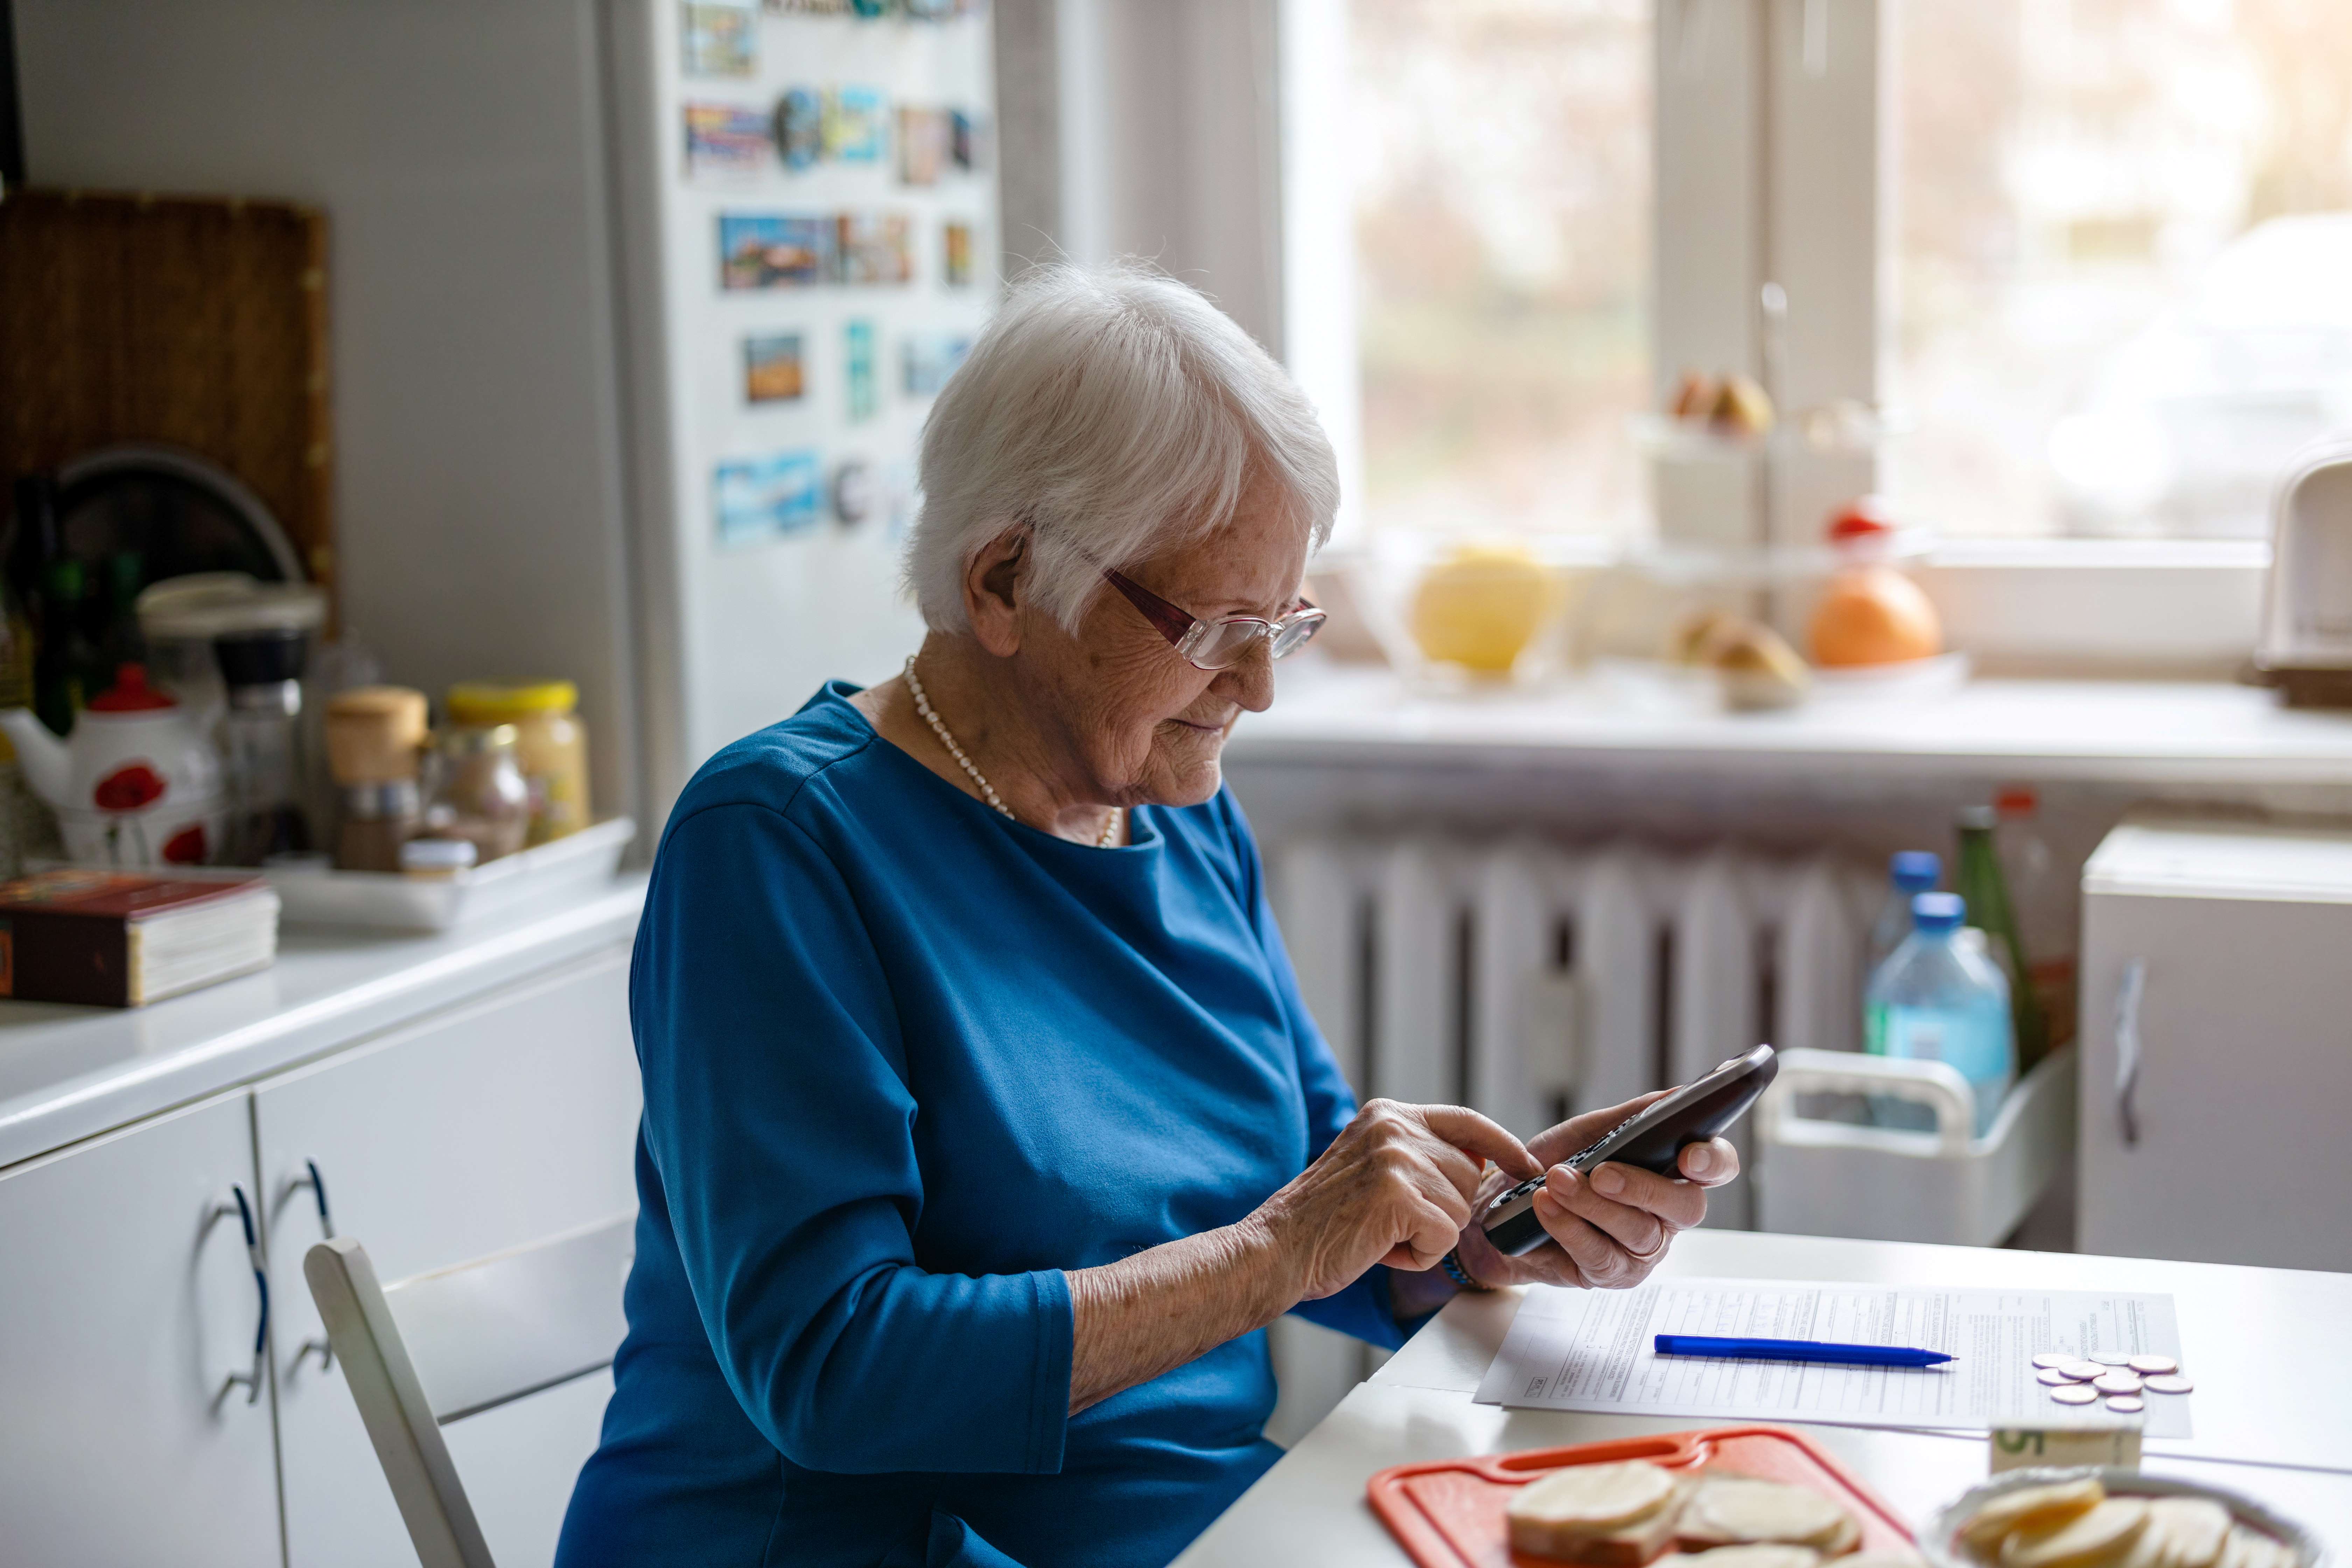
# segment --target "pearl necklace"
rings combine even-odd
[[[1017,820],[933,710],[915,669],[915,658],[908,656],[903,672],[918,711],[953,759],[974,784],[988,805],[1007,818]],[[1112,807],[1104,829],[1096,841],[1097,847],[1109,848],[1115,845],[1123,819],[1123,808]]]

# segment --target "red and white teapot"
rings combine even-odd
[[[228,820],[219,759],[196,720],[172,698],[149,685],[143,666],[127,663],[118,668],[116,685],[89,701],[67,741],[59,742],[28,709],[0,710],[0,729],[10,737],[32,790],[58,813],[67,856],[77,863],[134,867],[205,863],[220,850]]]

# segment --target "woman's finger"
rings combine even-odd
[[[1483,1163],[1450,1144],[1432,1138],[1421,1151],[1441,1178],[1467,1204],[1476,1194],[1484,1178]]]
[[[1596,1168],[1586,1179],[1593,1192],[1623,1205],[1643,1210],[1678,1229],[1689,1229],[1703,1221],[1706,1211],[1706,1189],[1633,1166],[1609,1162]]]
[[[1567,1166],[1558,1166],[1549,1173],[1545,1189],[1560,1206],[1595,1226],[1633,1255],[1652,1255],[1669,1238],[1672,1222],[1640,1207],[1599,1194],[1593,1181],[1581,1177]],[[1603,1171],[1615,1168],[1604,1164]]]
[[[1702,1186],[1710,1187],[1723,1184],[1737,1177],[1741,1167],[1737,1148],[1724,1139],[1716,1138],[1704,1142],[1686,1146],[1679,1153],[1678,1167],[1685,1177]]]
[[[1490,1119],[1464,1106],[1427,1105],[1417,1108],[1424,1125],[1435,1135],[1458,1150],[1490,1160],[1523,1179],[1537,1173],[1542,1168],[1519,1140]]]
[[[1558,1163],[1594,1142],[1628,1118],[1671,1091],[1663,1089],[1647,1093],[1619,1105],[1589,1111],[1559,1123],[1529,1140],[1528,1146],[1531,1153],[1546,1165]]]
[[[1408,1230],[1386,1261],[1396,1267],[1420,1271],[1433,1266],[1454,1246],[1462,1227],[1460,1223],[1426,1198],[1412,1202],[1407,1211]]]
[[[1631,1263],[1622,1248],[1580,1216],[1570,1213],[1551,1197],[1548,1188],[1538,1190],[1532,1207],[1543,1227],[1589,1283],[1597,1287],[1616,1283]]]

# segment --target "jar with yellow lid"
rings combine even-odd
[[[586,730],[576,714],[577,689],[570,680],[554,680],[533,683],[463,682],[453,686],[447,693],[446,714],[453,726],[470,727],[510,725],[515,729],[517,759],[530,792],[530,812],[527,842],[540,845],[581,830],[591,824]]]

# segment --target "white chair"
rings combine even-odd
[[[633,1255],[635,1215],[630,1213],[566,1235],[383,1287],[362,1246],[343,1237],[313,1246],[305,1257],[304,1274],[423,1568],[493,1568],[492,1559],[440,1427],[608,1367],[625,1331],[621,1292]]]

